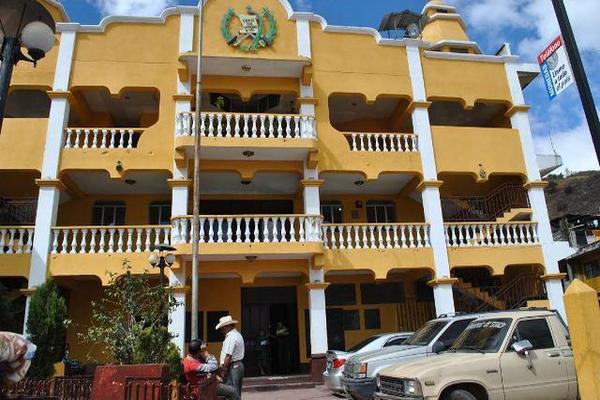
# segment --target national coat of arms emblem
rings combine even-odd
[[[247,6],[245,14],[238,14],[233,8],[229,8],[223,18],[221,26],[222,35],[228,44],[233,47],[238,47],[241,51],[252,52],[257,51],[258,49],[270,46],[277,35],[277,26],[276,21],[271,11],[266,7],[259,13],[255,12],[251,6]],[[241,26],[240,30],[234,34],[231,33],[230,28],[234,16],[238,18]]]

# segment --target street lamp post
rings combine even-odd
[[[164,289],[164,271],[166,267],[170,267],[174,264],[175,260],[175,255],[170,251],[175,251],[176,249],[166,244],[160,244],[156,249],[158,250],[158,254],[151,254],[148,258],[149,263],[155,268],[160,268],[160,284]],[[168,251],[170,253],[163,254]]]
[[[1,46],[0,55],[0,131],[2,127],[10,82],[14,66],[20,61],[30,62],[36,65],[54,45],[55,22],[48,10],[35,0],[0,0],[0,42]],[[21,47],[27,48],[28,56],[22,53]]]

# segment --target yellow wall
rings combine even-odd
[[[430,100],[437,99],[462,99],[466,106],[474,106],[477,100],[491,100],[512,103],[512,99],[503,63],[480,62],[474,61],[439,59],[429,58],[425,56],[421,58],[427,95]]]
[[[492,174],[510,174],[526,176],[524,160],[522,155],[520,138],[517,130],[500,128],[486,128],[431,126],[438,173],[470,173],[478,177],[482,165],[488,176]]]
[[[9,170],[15,170],[19,169],[30,170],[41,170],[47,129],[48,119],[44,118],[4,118],[0,140],[0,169]]]
[[[598,304],[598,292],[580,281],[576,280],[571,283],[564,296],[571,341],[573,347],[575,364],[579,388],[580,399],[596,399],[600,398],[600,354],[600,337],[598,333],[600,329],[600,310]]]
[[[152,202],[157,201],[170,201],[172,196],[163,194],[149,195],[120,195],[106,195],[88,196],[80,198],[75,198],[65,202],[60,205],[58,215],[57,226],[88,226],[93,224],[92,211],[95,203],[101,201],[123,201],[126,207],[125,218],[125,225],[149,225],[149,207]]]
[[[372,195],[321,195],[321,203],[334,202],[338,202],[342,204],[343,208],[343,223],[360,223],[367,222],[367,201],[389,201],[394,204],[396,213],[396,222],[424,222],[424,216],[421,204],[411,198],[402,196]],[[352,211],[358,212],[358,218],[352,218]],[[362,202],[362,208],[357,207],[357,202]]]

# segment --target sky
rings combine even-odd
[[[446,0],[450,4],[456,6],[467,24],[470,37],[479,44],[485,54],[494,54],[504,42],[510,43],[513,53],[520,55],[523,62],[535,62],[538,54],[560,33],[552,5],[551,0]],[[572,86],[552,101],[548,97],[542,78],[537,78],[525,91],[526,102],[532,106],[530,116],[537,153],[550,154],[555,152],[563,157],[564,166],[561,170],[579,171],[599,168],[576,86]],[[416,0],[290,0],[293,8],[299,11],[311,11],[324,17],[329,24],[338,25],[378,27],[382,17],[388,12],[409,9],[420,12],[427,1]],[[571,21],[597,106],[600,111],[600,45],[597,17],[600,13],[600,0],[564,0]],[[196,5],[198,0],[61,0],[72,21],[84,24],[97,24],[105,15],[158,15],[164,8],[177,4]]]

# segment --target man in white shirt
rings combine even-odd
[[[241,398],[241,394],[244,374],[244,368],[243,361],[245,350],[244,340],[241,334],[234,328],[237,323],[230,315],[221,318],[215,329],[221,332],[225,337],[223,343],[220,359],[220,363],[224,380],[227,385],[232,386],[237,390]]]

